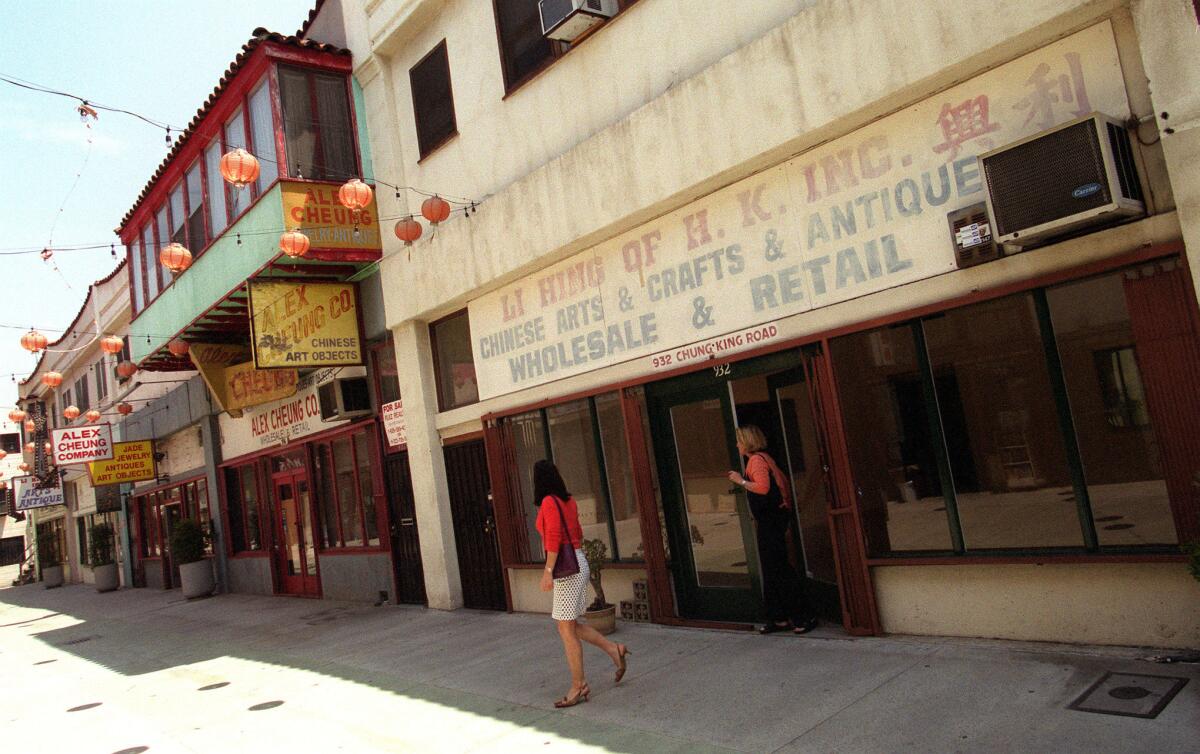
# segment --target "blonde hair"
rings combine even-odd
[[[761,429],[754,425],[746,425],[736,428],[736,439],[743,447],[748,452],[755,452],[763,450],[767,447],[767,441]]]

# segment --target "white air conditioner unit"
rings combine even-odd
[[[539,0],[539,10],[543,35],[550,39],[568,42],[574,41],[591,28],[616,15],[618,8],[618,0]]]
[[[372,414],[367,377],[358,377],[338,378],[318,386],[318,397],[322,421],[326,422],[346,420]]]
[[[1026,247],[1085,228],[1109,224],[1146,213],[1128,131],[1121,121],[1099,113],[1093,113],[984,154],[978,158],[986,189],[988,210],[994,224],[993,235],[998,243]]]

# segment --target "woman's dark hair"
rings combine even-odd
[[[539,507],[546,496],[555,496],[564,501],[571,497],[559,472],[554,463],[549,460],[544,459],[536,462],[533,468],[533,504]]]

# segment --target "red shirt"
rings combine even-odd
[[[571,545],[575,548],[579,548],[583,540],[583,531],[579,521],[577,504],[573,497],[561,503],[553,496],[546,496],[543,500],[536,519],[536,527],[542,538],[546,553],[557,552],[564,539],[562,520],[565,516]],[[558,512],[561,505],[562,517]]]
[[[748,483],[744,486],[747,491],[761,495],[767,494],[770,488],[770,478],[773,474],[776,482],[781,492],[783,501],[787,506],[791,505],[790,486],[785,475],[775,462],[773,458],[764,452],[756,451],[750,455],[746,465],[746,472],[744,476]]]

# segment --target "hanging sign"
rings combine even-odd
[[[239,344],[196,344],[190,346],[189,356],[204,380],[218,405],[233,416],[240,416],[244,408],[288,397],[295,393],[299,372],[295,369],[256,370],[249,347]]]
[[[20,487],[17,498],[16,509],[20,511],[65,504],[65,497],[61,484],[52,487],[38,488],[32,483],[33,478],[28,476],[19,478],[23,482]]]
[[[52,429],[51,440],[55,465],[61,466],[82,464],[100,460],[107,460],[113,458],[113,445],[110,423]]]
[[[768,170],[760,172],[469,303],[470,330],[480,399],[487,399],[637,358],[639,374],[717,359],[757,347],[781,335],[785,318],[957,270],[953,247],[947,235],[947,213],[981,202],[985,189],[976,156],[1097,110],[1123,120],[1130,112],[1111,24],[1102,23],[996,68]]]
[[[93,487],[99,487],[127,482],[135,482],[153,479],[157,476],[154,455],[154,444],[152,440],[135,441],[114,443],[112,460],[94,462],[87,464]]]
[[[354,283],[316,283],[297,281],[254,280],[249,283],[251,327],[254,362],[259,369],[347,366],[363,364],[362,338],[360,333],[357,288]]]
[[[403,399],[382,404],[380,409],[386,437],[389,447],[398,448],[406,445],[406,424],[403,409]]]
[[[356,212],[343,206],[338,199],[339,186],[280,181],[285,224],[291,229],[296,229],[308,236],[313,250],[323,249],[352,251],[357,250],[378,252],[382,247],[375,198],[363,209]]]

